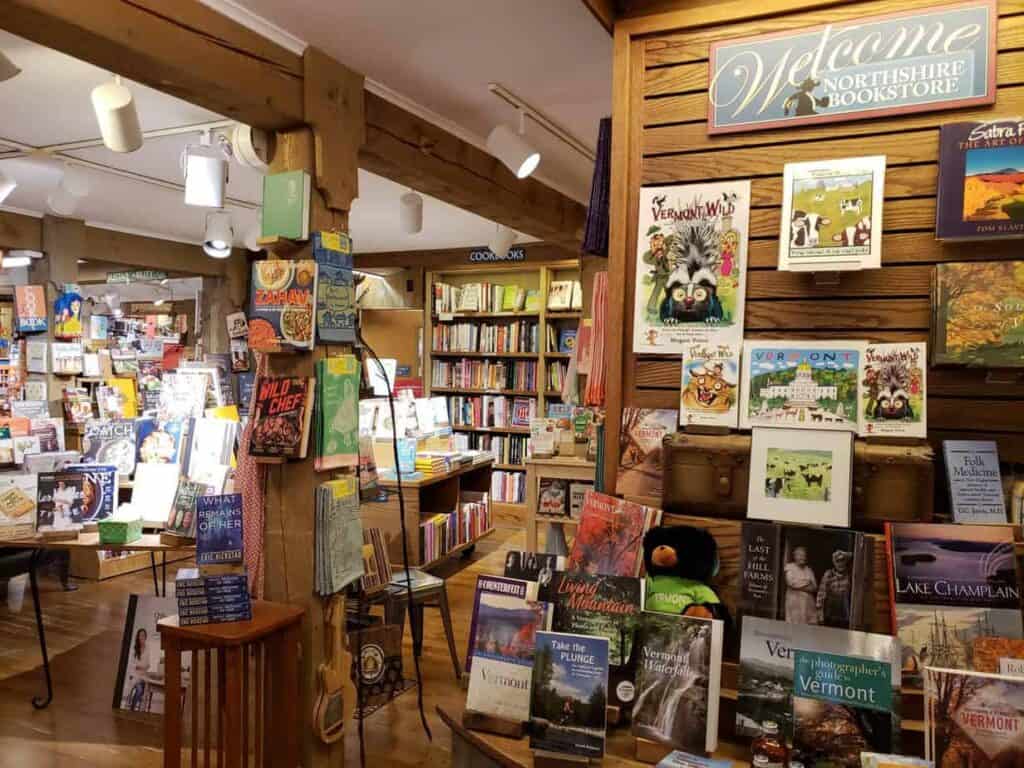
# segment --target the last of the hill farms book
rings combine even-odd
[[[601,759],[605,747],[608,676],[608,641],[604,638],[549,632],[537,632],[530,705],[530,748],[539,752],[560,753],[590,759]]]
[[[196,557],[198,565],[229,564],[242,563],[243,556],[242,496],[238,494],[199,496],[196,501],[197,521],[197,552]]]

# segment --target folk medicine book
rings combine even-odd
[[[954,520],[958,523],[1007,523],[1007,517],[1001,479],[997,444],[993,441],[957,441],[945,440],[943,446],[947,479]]]
[[[648,507],[591,490],[586,494],[578,528],[568,560],[567,570],[595,574],[637,577],[643,564],[642,545],[644,535],[649,528],[660,522],[661,510]]]
[[[315,386],[315,379],[300,377],[260,377],[257,382],[253,405],[252,418],[254,422],[249,452],[256,457],[288,459],[306,457],[312,415]]]
[[[241,564],[243,556],[242,497],[239,493],[220,495],[199,496],[196,500],[197,524],[197,534],[196,561],[198,565]]]
[[[251,350],[263,352],[275,352],[311,350],[314,343],[314,314],[317,292],[317,262],[310,260],[287,260],[271,259],[253,263],[248,329],[248,339]]]

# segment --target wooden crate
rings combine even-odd
[[[124,574],[140,571],[151,567],[150,553],[145,551],[133,552],[123,557],[103,558],[94,550],[76,549],[71,551],[70,574],[75,578],[100,581]],[[168,552],[166,556],[168,565],[188,560],[193,556],[190,552]],[[162,555],[157,554],[157,565],[160,567]]]

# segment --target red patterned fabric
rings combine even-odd
[[[243,527],[245,563],[248,569],[250,594],[255,598],[262,599],[264,584],[264,534],[265,502],[264,493],[266,473],[266,465],[256,462],[249,453],[253,420],[250,416],[239,442],[238,465],[235,480],[235,491],[243,496]],[[256,380],[266,374],[266,356],[256,352]],[[254,386],[248,411],[251,415],[256,391]]]
[[[603,406],[605,399],[605,386],[606,366],[605,349],[607,330],[608,272],[600,272],[595,275],[591,307],[593,320],[591,370],[587,380],[583,404],[590,406]]]

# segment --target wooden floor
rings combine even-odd
[[[161,719],[113,711],[111,703],[128,597],[131,593],[152,594],[152,581],[148,571],[99,582],[79,582],[79,591],[65,594],[53,578],[45,577],[41,583],[44,617],[56,692],[54,701],[47,710],[35,711],[29,699],[44,691],[31,599],[27,589],[23,609],[13,615],[0,600],[0,767],[77,768],[88,766],[147,768],[161,766]],[[367,766],[449,766],[450,735],[434,713],[435,705],[464,700],[465,692],[456,683],[437,610],[426,610],[422,667],[424,707],[434,739],[429,742],[419,721],[415,688],[365,720],[364,733]],[[460,662],[465,660],[474,586],[478,573],[500,574],[506,549],[524,547],[525,532],[499,529],[468,558],[457,560],[434,571],[446,577]],[[359,742],[356,722],[346,724],[345,766],[359,766]],[[414,677],[411,643],[406,630],[405,674]]]

